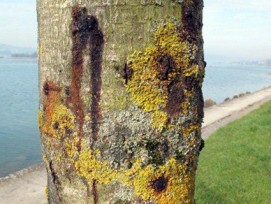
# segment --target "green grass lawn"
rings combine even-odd
[[[261,204],[271,204],[271,101],[260,108],[241,119],[233,122],[220,129],[209,138],[205,143],[205,147],[202,151],[200,156],[196,181],[196,200],[197,204],[201,204],[205,203],[212,204],[216,203],[221,204],[227,203],[246,204],[250,203]]]

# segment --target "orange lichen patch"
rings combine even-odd
[[[39,112],[39,126],[42,132],[51,137],[59,139],[65,136],[67,131],[72,130],[75,126],[74,117],[70,110],[65,106],[61,103],[61,90],[57,85],[52,82],[48,81],[46,81],[43,88],[44,88],[45,99],[44,100],[44,111],[43,113]]]

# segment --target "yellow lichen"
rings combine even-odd
[[[92,151],[85,151],[87,152],[82,152],[79,156],[79,160],[75,162],[75,167],[77,172],[79,176],[86,178],[91,184],[95,179],[98,183],[103,184],[107,184],[111,182],[115,177],[116,179],[116,171],[109,168],[109,166],[107,162],[106,161],[100,162],[96,157]]]
[[[91,119],[90,114],[89,113],[85,115],[85,121],[90,121]]]
[[[187,137],[192,133],[198,130],[200,130],[200,125],[198,124],[191,124],[190,126],[186,127],[182,127],[182,133],[184,137]]]
[[[168,112],[165,110],[169,99],[169,85],[175,80],[183,75],[185,77],[196,76],[198,72],[198,68],[194,65],[190,66],[189,51],[187,43],[183,41],[179,34],[177,26],[172,22],[167,22],[157,27],[153,35],[155,44],[147,46],[143,52],[135,51],[130,55],[128,57],[128,67],[133,70],[133,74],[127,85],[127,89],[131,96],[144,111],[152,113],[152,127],[160,129],[167,126]],[[159,60],[164,58],[172,61],[171,70],[166,71],[167,67],[164,67]],[[186,103],[187,104],[179,104],[180,107],[190,105]],[[163,116],[158,121],[157,116]],[[186,112],[183,114],[187,114],[187,110]]]
[[[43,115],[42,111],[38,111],[37,117],[38,121],[38,127],[40,130],[43,125]]]
[[[80,139],[79,138],[77,135],[77,133],[74,133],[72,138],[67,138],[64,142],[64,148],[65,152],[70,160],[72,160],[73,163],[74,161],[74,160],[79,154],[77,144],[78,144]]]
[[[43,154],[43,158],[42,156],[44,163],[47,165],[45,166],[49,166],[49,163],[47,158],[45,154]]]
[[[49,202],[49,192],[48,185],[46,185],[45,192],[47,202],[48,200]]]
[[[118,170],[110,168],[107,161],[99,161],[96,156],[100,153],[96,150],[94,154],[91,150],[80,153],[79,159],[74,163],[78,174],[82,177],[86,178],[90,185],[94,180],[101,184],[105,185],[114,182],[120,182],[124,185],[129,186],[134,188],[135,194],[145,200],[152,200],[159,204],[170,203],[168,204],[183,203],[191,203],[191,201],[187,199],[192,192],[193,194],[194,182],[194,174],[187,172],[187,168],[185,164],[181,164],[173,158],[170,158],[166,164],[158,166],[150,164],[146,166],[142,165],[141,159],[137,159],[134,163],[131,169],[126,169],[122,168]],[[162,187],[156,186],[160,184],[154,184],[162,178],[164,182]]]
[[[153,200],[158,204],[162,204],[166,203],[170,204],[183,203],[191,203],[191,201],[187,199],[193,190],[193,176],[189,173],[185,171],[185,165],[182,165],[175,160],[174,158],[170,158],[166,164],[156,167],[152,165],[149,165],[139,170],[133,180],[133,185],[135,189],[135,193],[140,196],[144,200]],[[160,189],[155,188],[155,182],[158,181],[159,183],[159,179],[163,179],[165,181],[162,186],[158,186]]]
[[[153,128],[163,129],[167,123],[168,121],[168,117],[166,113],[162,111],[157,111],[153,113],[151,123]]]
[[[198,77],[199,73],[199,69],[197,65],[195,65],[191,67],[185,70],[184,69],[184,73],[183,71],[185,77],[189,77],[193,76],[194,77]]]
[[[190,103],[188,99],[187,99],[180,104],[182,108],[184,116],[185,115],[187,115],[189,110]]]
[[[52,114],[50,120],[47,120],[43,126],[42,128],[43,132],[47,134],[52,137],[59,139],[65,136],[67,130],[71,130],[74,129],[75,125],[75,120],[74,116],[70,110],[65,106],[61,104],[56,106],[55,106],[52,111]]]

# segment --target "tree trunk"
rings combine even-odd
[[[203,112],[203,101],[201,87],[204,75],[202,28],[202,0],[67,0],[39,0],[37,4],[39,28],[39,79],[40,95],[39,126],[41,134],[44,161],[47,167],[48,179],[48,203],[174,203],[194,203],[195,176],[198,157],[203,142],[200,135]]]

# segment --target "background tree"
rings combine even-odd
[[[39,121],[44,159],[48,174],[48,199],[50,203],[194,203],[194,186],[197,161],[202,142],[200,132],[203,115],[203,103],[201,87],[204,74],[202,27],[202,0],[80,0],[76,1],[66,0],[39,0],[37,4],[39,28],[39,53],[40,99]]]

